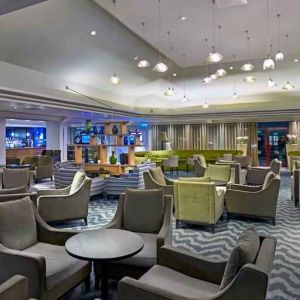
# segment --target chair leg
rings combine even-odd
[[[87,294],[90,290],[90,275],[85,279],[84,283],[85,287],[85,291]]]
[[[83,218],[85,225],[86,227],[88,224],[87,217]]]
[[[211,225],[211,230],[214,235],[215,233],[215,225]]]
[[[176,167],[176,172],[178,177],[178,167]]]
[[[187,163],[186,168],[187,174],[189,171],[188,164]]]
[[[272,218],[272,225],[275,226],[276,224],[275,218],[276,217]]]
[[[177,219],[176,221],[176,229],[178,229],[180,224],[180,223]]]

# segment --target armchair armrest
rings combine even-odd
[[[253,192],[260,191],[262,188],[261,184],[260,186],[251,186],[236,184],[231,184],[230,187],[230,189],[234,190],[245,191]]]
[[[60,195],[68,195],[70,191],[71,187],[71,185],[67,187],[62,189],[47,189],[43,190],[43,189],[37,191],[37,197],[43,196]]]
[[[168,179],[165,175],[164,177],[166,182],[166,185],[172,185],[170,186],[174,185],[174,180],[172,180]]]
[[[102,229],[121,229],[122,227],[122,219],[123,209],[124,203],[125,193],[121,193],[119,199],[117,209],[117,210],[112,220],[107,224],[102,227]]]
[[[0,300],[10,299],[27,300],[28,298],[28,292],[27,281],[26,277],[21,276],[19,275],[15,275],[2,284],[0,284]]]
[[[165,244],[172,246],[172,219],[173,201],[173,197],[168,195],[166,195],[165,197],[164,195],[165,201],[165,207],[163,223],[161,228],[157,236],[157,253],[159,253],[161,247]]]
[[[202,256],[195,254],[179,249],[167,246],[163,246],[160,250],[158,258],[158,264],[172,269],[191,277],[210,282],[220,284],[222,280],[223,275],[226,265],[227,261],[223,260],[218,260]]]
[[[46,264],[45,259],[43,256],[36,254],[10,249],[1,244],[0,245],[0,255],[1,273],[4,274],[4,280],[6,280],[17,274],[27,277],[28,281],[31,282],[32,287],[30,293],[39,299],[42,292],[46,285]]]
[[[36,208],[34,206],[33,208],[34,210],[37,227],[38,239],[41,242],[48,243],[50,244],[64,246],[67,240],[71,237],[79,233],[79,231],[71,230],[63,230],[54,228],[48,225],[40,216]]]

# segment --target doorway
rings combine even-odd
[[[282,166],[287,166],[286,149],[287,135],[289,131],[289,122],[259,122],[258,125],[258,154],[259,164],[262,166],[269,166],[271,161],[275,158],[278,158],[282,162]]]

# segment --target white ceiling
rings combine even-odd
[[[82,104],[83,112],[88,101],[65,91],[65,86],[68,85],[88,95],[111,103],[114,107],[138,113],[165,114],[194,113],[203,114],[212,113],[300,108],[300,63],[294,63],[293,58],[300,56],[300,28],[298,24],[300,1],[292,0],[271,0],[272,32],[272,40],[277,40],[274,28],[277,12],[282,13],[282,33],[290,33],[290,55],[288,59],[278,64],[273,74],[274,79],[279,82],[278,88],[270,89],[266,88],[267,73],[262,71],[262,60],[266,54],[266,43],[265,0],[249,0],[247,5],[228,8],[217,9],[217,23],[223,26],[222,48],[220,50],[225,56],[225,61],[222,65],[228,72],[228,76],[217,81],[205,88],[201,81],[205,72],[202,63],[207,54],[204,48],[203,38],[212,36],[211,19],[212,10],[210,0],[162,0],[162,34],[171,29],[174,43],[174,69],[178,75],[174,81],[178,94],[174,97],[162,96],[168,87],[167,74],[157,74],[150,69],[144,70],[137,68],[133,57],[140,52],[141,41],[134,32],[140,33],[140,23],[146,21],[146,39],[148,43],[145,50],[148,58],[153,65],[157,57],[156,47],[167,55],[167,41],[165,33],[161,46],[157,46],[157,0],[118,0],[117,16],[124,25],[117,23],[117,29],[114,33],[112,18],[105,10],[111,11],[112,5],[111,0],[97,0],[100,6],[93,0],[50,0],[4,15],[0,17],[0,88],[21,91]],[[249,29],[252,40],[252,56],[256,69],[253,73],[258,79],[254,84],[243,83],[243,75],[239,70],[246,53],[244,29]],[[114,86],[109,83],[109,79],[114,69],[121,78],[122,84]],[[283,92],[281,86],[288,78],[297,88],[290,92]],[[183,80],[186,79],[186,92],[191,101],[183,106],[180,101],[183,95]],[[238,99],[232,99],[233,85],[233,75],[236,76]],[[211,107],[206,110],[201,108],[205,96]],[[182,59],[183,50],[187,57],[183,78]],[[181,23],[177,17],[184,14],[189,19]],[[208,72],[214,72],[218,66],[210,64]],[[231,63],[232,53],[237,55],[237,62]],[[97,35],[93,38],[89,34],[91,30],[97,30]],[[234,66],[234,70],[229,70],[229,66]]]

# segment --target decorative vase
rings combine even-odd
[[[129,138],[129,143],[130,145],[134,145],[135,143],[135,137],[131,135]]]
[[[112,129],[112,134],[118,134],[119,130],[117,126],[115,124]]]
[[[114,152],[112,152],[112,154],[109,159],[111,165],[112,163],[113,165],[117,163],[117,159],[114,155]]]
[[[245,156],[247,155],[247,150],[248,146],[246,142],[246,144],[242,144],[238,143],[237,146],[237,150],[241,150],[243,152],[242,155]]]
[[[104,126],[101,126],[99,132],[100,134],[104,134]]]
[[[126,134],[123,139],[123,143],[124,145],[128,145],[129,142],[128,137]]]
[[[92,125],[91,120],[86,120],[85,127],[85,128],[87,132],[88,133],[89,133],[92,127]]]

